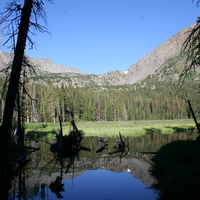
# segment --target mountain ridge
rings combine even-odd
[[[27,57],[30,63],[31,64],[36,68],[40,69],[39,70],[48,72],[53,73],[74,73],[85,74],[85,73],[75,68],[69,66],[65,67],[64,65],[60,64],[59,65],[55,64],[52,60],[43,58],[37,58]],[[0,52],[0,69],[4,69],[6,64],[7,65],[12,61],[13,55],[13,54],[1,51]]]
[[[156,48],[143,57],[135,63],[129,66],[127,70],[123,71],[112,71],[105,74],[100,74],[96,75],[92,74],[87,74],[75,68],[71,67],[66,67],[63,65],[56,65],[53,61],[49,59],[39,58],[34,58],[28,57],[30,63],[38,69],[43,76],[43,78],[47,78],[51,79],[50,73],[53,77],[57,76],[53,82],[59,86],[61,85],[70,86],[80,87],[94,85],[98,86],[109,85],[122,85],[139,83],[148,77],[152,75],[156,75],[164,67],[166,62],[179,54],[183,43],[187,36],[187,32],[194,27],[195,24],[193,24],[181,30]],[[6,64],[12,60],[13,55],[5,52],[0,51],[0,69],[6,68]],[[176,75],[174,79],[178,78]]]
[[[195,24],[193,24],[181,30],[176,34],[171,37],[163,43],[149,53],[134,64],[130,66],[128,70],[128,75],[129,73],[130,77],[126,82],[126,84],[132,84],[142,80],[148,76],[154,74],[156,70],[160,68],[165,62],[171,58],[181,50],[182,45],[184,42],[187,36],[186,32],[187,32],[192,28],[193,28]]]

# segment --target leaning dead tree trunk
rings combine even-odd
[[[21,19],[20,21],[17,42],[14,52],[14,56],[13,60],[12,67],[6,100],[2,124],[0,132],[0,143],[1,141],[0,150],[0,161],[1,165],[0,166],[4,168],[4,170],[3,170],[6,174],[6,167],[7,159],[9,151],[9,145],[11,137],[12,121],[13,117],[13,113],[15,105],[16,98],[18,91],[20,76],[23,62],[27,36],[28,35],[29,25],[32,7],[33,7],[33,0],[25,0],[24,6],[22,9]]]
[[[12,120],[16,97],[18,90],[18,85],[19,83],[21,70],[24,57],[24,53],[26,44],[26,40],[28,32],[29,26],[29,21],[33,4],[33,0],[26,0],[23,8],[22,11],[21,21],[19,27],[18,37],[16,47],[14,52],[14,56],[11,73],[10,78],[7,95],[6,98],[5,107],[1,129],[1,135],[6,135],[7,137],[10,136],[11,129],[12,125]]]

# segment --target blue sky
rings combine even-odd
[[[37,34],[33,39],[37,44],[37,49],[27,51],[27,55],[36,58],[46,58],[50,59],[55,63],[76,68],[87,74],[102,74],[117,70],[127,70],[129,66],[136,62],[168,39],[182,29],[187,27],[195,22],[200,10],[192,0],[54,0],[54,5],[44,0],[45,4],[44,6],[47,15],[48,29],[52,35],[44,34]],[[2,12],[5,4],[9,0],[1,0],[0,8]],[[10,52],[10,49],[1,46],[0,51]],[[2,43],[7,38],[4,35]]]

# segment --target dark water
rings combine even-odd
[[[81,150],[75,158],[69,157],[62,160],[57,160],[56,153],[52,153],[50,150],[50,144],[43,139],[35,141],[31,141],[29,145],[41,149],[30,155],[31,161],[13,182],[11,191],[9,193],[9,199],[29,199],[38,200],[42,199],[47,200],[56,199],[79,200],[127,200],[131,199],[138,200],[149,200],[156,199],[157,195],[153,190],[149,188],[154,180],[151,177],[148,172],[151,163],[152,153],[158,150],[163,145],[175,140],[186,140],[192,137],[185,133],[178,133],[171,135],[167,135],[155,133],[149,133],[140,137],[127,137],[127,145],[123,152],[107,154],[114,151],[113,146],[116,140],[119,140],[119,137],[106,138],[108,145],[106,149],[99,153],[95,152],[106,143],[99,142],[98,137],[85,137],[82,142],[82,145],[91,149],[91,152],[87,151]]]

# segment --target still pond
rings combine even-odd
[[[69,156],[61,160],[55,152],[51,150],[52,143],[41,138],[37,140],[29,141],[29,145],[40,149],[30,155],[31,161],[27,164],[25,169],[20,172],[18,177],[12,182],[12,188],[9,192],[9,199],[22,200],[52,200],[56,199],[77,200],[147,200],[152,200],[157,198],[158,194],[152,189],[150,187],[154,180],[149,174],[148,170],[150,166],[153,153],[163,145],[175,140],[184,140],[188,139],[189,135],[185,133],[174,133],[173,135],[169,135],[156,133],[146,133],[148,134],[138,137],[126,137],[126,147],[123,152],[121,151],[117,152],[114,148],[115,142],[119,140],[119,136],[113,137],[104,137],[103,142],[97,137],[85,137],[80,144],[92,150],[90,151],[80,150],[75,158]],[[98,152],[99,149],[103,150]]]

